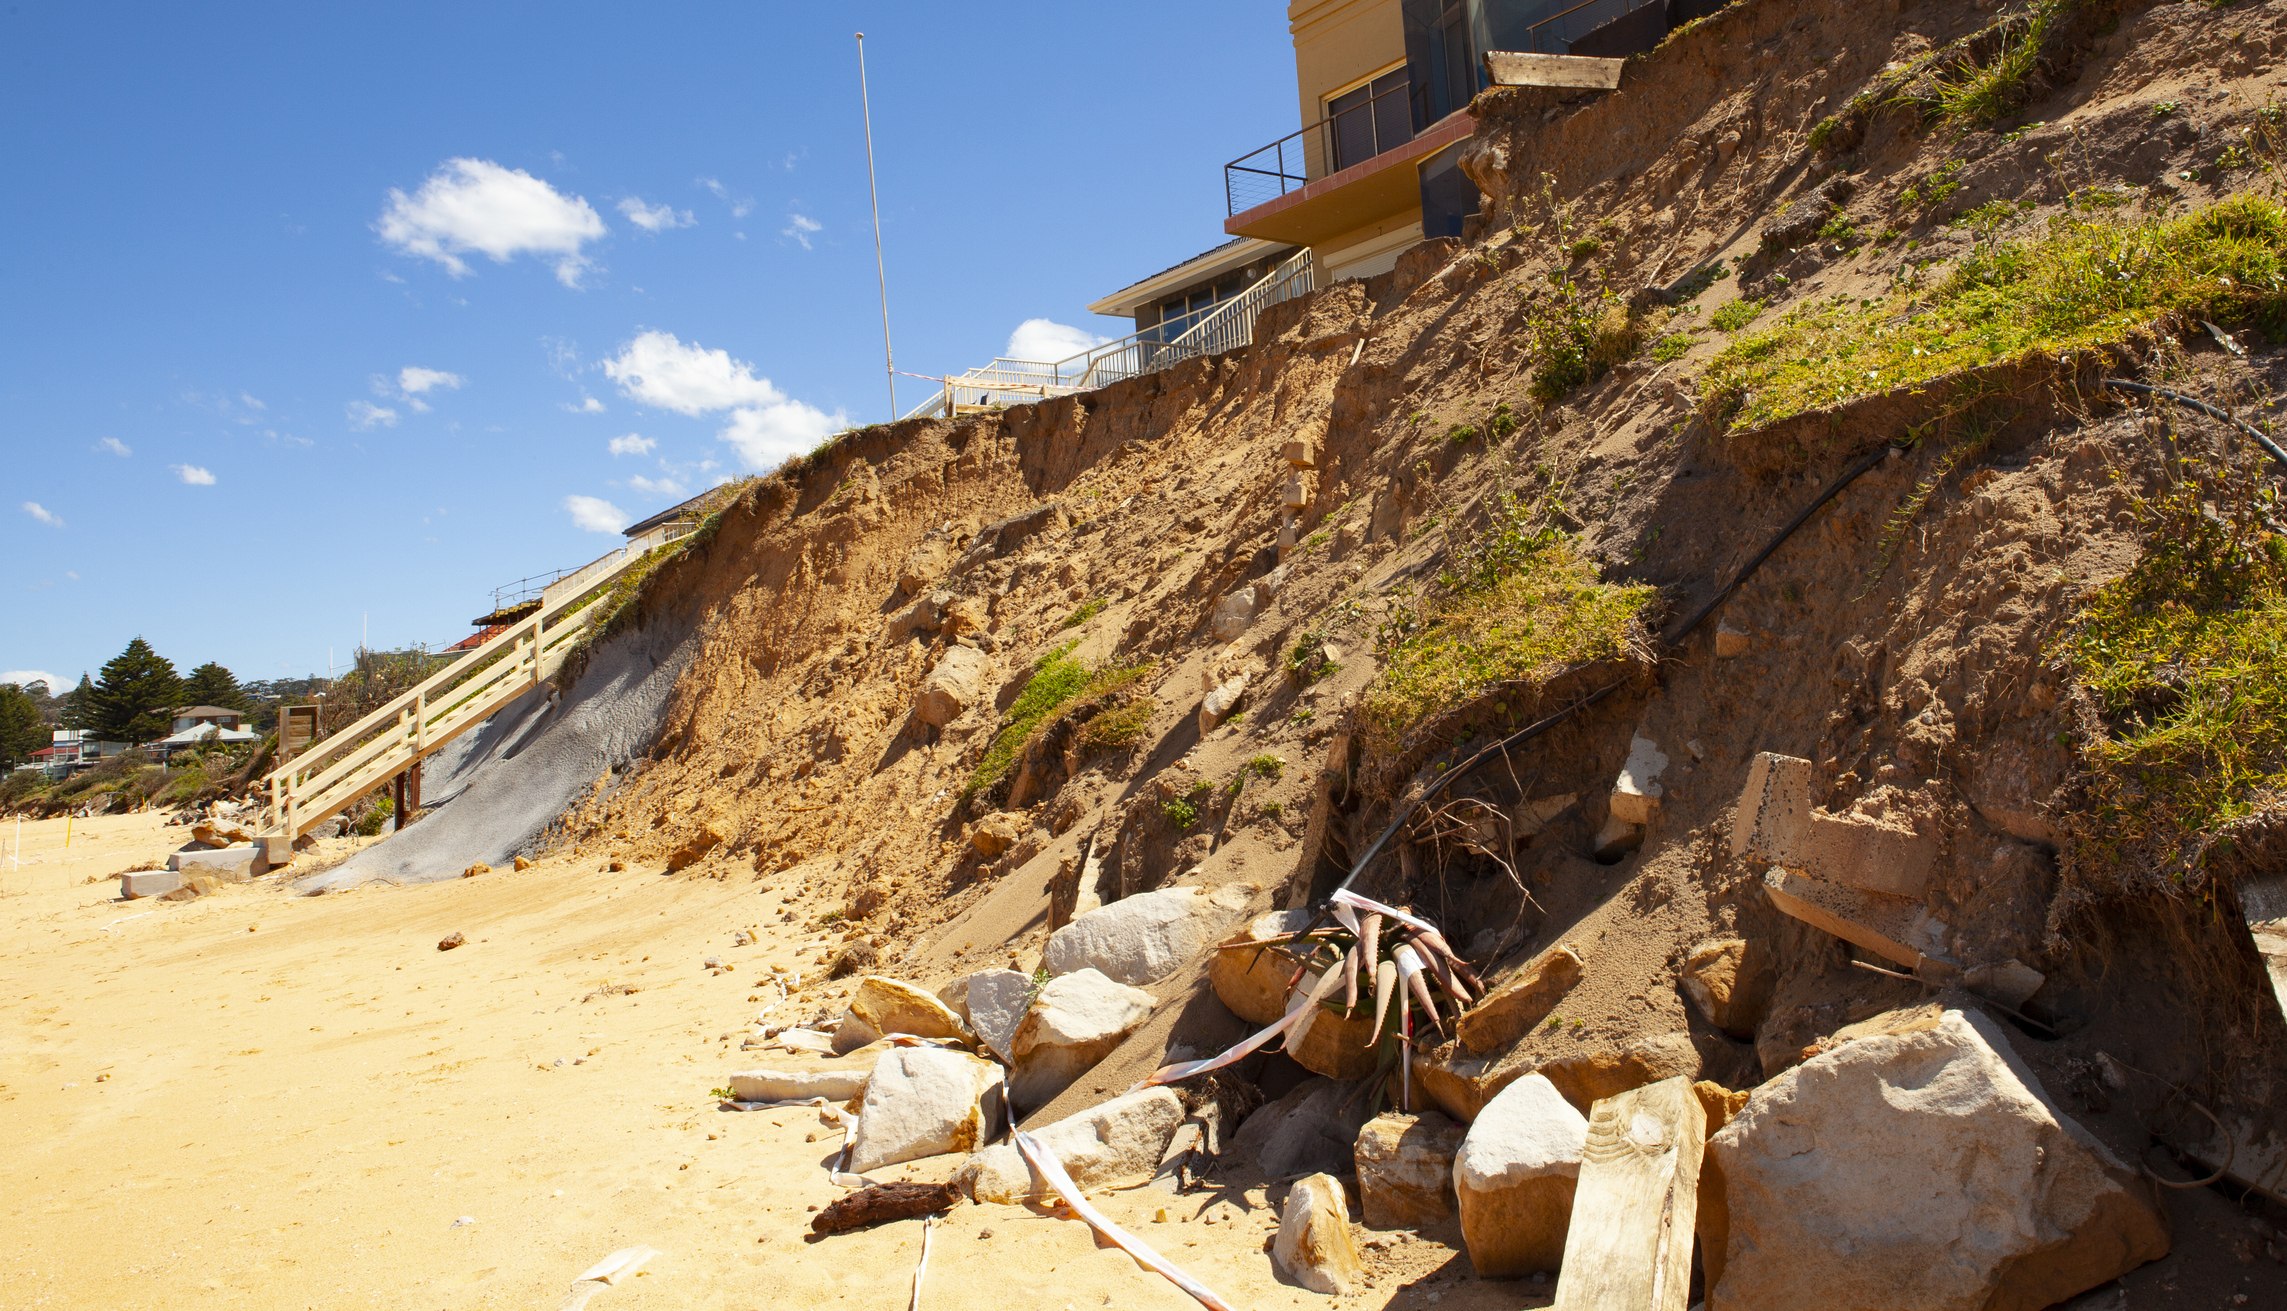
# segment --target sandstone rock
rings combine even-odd
[[[1240,947],[1212,952],[1208,977],[1219,999],[1239,1018],[1253,1025],[1268,1025],[1284,1016],[1286,986],[1299,961],[1284,947],[1262,948]],[[1372,1074],[1378,1065],[1371,1011],[1371,979],[1361,980],[1362,1004],[1347,1018],[1337,1011],[1322,1011],[1290,1056],[1314,1073],[1337,1079],[1360,1079]],[[1307,909],[1267,913],[1225,940],[1229,943],[1248,942],[1300,930],[1310,918]],[[1317,979],[1311,973],[1298,986],[1306,992]]]
[[[1451,1214],[1454,1206],[1454,1162],[1468,1128],[1432,1111],[1414,1115],[1394,1111],[1367,1121],[1353,1146],[1363,1223],[1373,1229],[1415,1229],[1435,1224]]]
[[[1258,594],[1256,588],[1251,585],[1234,590],[1218,599],[1211,614],[1210,627],[1215,640],[1222,642],[1232,641],[1243,635],[1253,622],[1258,610]]]
[[[1512,1277],[1557,1269],[1561,1262],[1588,1125],[1585,1116],[1545,1078],[1535,1073],[1508,1084],[1469,1127],[1452,1167],[1464,1240],[1480,1277]]]
[[[1168,1088],[1152,1088],[1115,1098],[1034,1132],[1052,1151],[1079,1187],[1090,1188],[1131,1183],[1151,1177],[1185,1114],[1180,1097]],[[964,1165],[954,1181],[981,1202],[1015,1204],[1044,1198],[1050,1191],[1012,1142],[985,1148]]]
[[[899,568],[898,585],[907,596],[917,596],[941,575],[955,557],[955,550],[947,540],[932,537],[923,541],[910,552]]]
[[[1010,969],[993,969],[970,975],[960,984],[964,997],[967,1023],[983,1044],[1005,1064],[1013,1066],[1015,1062],[1013,1038],[1030,1002],[1031,980],[1025,973]]]
[[[893,646],[920,632],[933,631],[942,624],[943,609],[954,600],[952,593],[940,591],[914,597],[912,601],[892,614],[885,623],[884,642]]]
[[[1289,1192],[1272,1252],[1278,1268],[1302,1287],[1320,1293],[1343,1297],[1363,1287],[1365,1272],[1363,1262],[1349,1228],[1346,1201],[1341,1183],[1321,1172],[1298,1180]]]
[[[891,893],[891,886],[885,879],[874,878],[861,885],[851,899],[847,909],[847,918],[861,920],[869,917],[886,903]]]
[[[1238,706],[1245,693],[1248,681],[1245,675],[1219,685],[1203,698],[1199,711],[1199,728],[1203,736],[1225,721]]]
[[[452,950],[466,945],[465,933],[457,931],[438,941],[437,948],[440,952]]]
[[[193,839],[212,847],[226,847],[240,842],[251,843],[258,837],[254,828],[235,819],[218,817],[199,822],[193,826]]]
[[[180,871],[170,870],[132,871],[121,873],[119,894],[124,900],[160,896],[182,886],[183,876]]]
[[[988,679],[993,666],[991,659],[973,648],[956,645],[948,648],[924,683],[917,701],[917,715],[923,722],[940,727],[950,724],[970,707],[985,699]]]
[[[1542,1064],[1537,1072],[1545,1077],[1575,1106],[1587,1112],[1595,1102],[1655,1082],[1680,1076],[1697,1079],[1701,1072],[1701,1057],[1686,1033],[1672,1032],[1650,1037],[1633,1038],[1618,1045],[1599,1045],[1575,1055]]]
[[[2170,1233],[2147,1182],[2053,1105],[1994,1022],[1977,1013],[1945,1011],[1933,1027],[1854,1040],[1766,1083],[1709,1146],[1726,1179],[1729,1238],[1722,1280],[1708,1293],[1709,1310],[1911,1306],[1923,1311],[2005,1307],[2033,1311],[2065,1300],[2167,1253]]]
[[[1776,970],[1768,942],[1762,939],[1719,939],[1695,946],[1681,972],[1680,987],[1708,1022],[1735,1039],[1751,1041],[1769,1008],[1776,982]]]
[[[884,1054],[876,1063],[867,1085],[852,1147],[850,1169],[860,1174],[886,1165],[944,1153],[973,1151],[986,1142],[1004,1119],[1004,1089],[999,1066],[964,1052],[932,1048],[903,1048]]]
[[[1731,628],[1727,621],[1719,623],[1715,640],[1715,653],[1718,658],[1731,659],[1746,653],[1751,646],[1751,638],[1749,633]]]
[[[707,822],[686,839],[668,858],[667,867],[670,872],[682,870],[703,859],[726,841],[726,837],[716,825]]]
[[[1558,945],[1541,953],[1459,1018],[1456,1031],[1463,1048],[1476,1055],[1509,1045],[1541,1022],[1568,991],[1580,981],[1584,967],[1581,957],[1568,945]]]
[[[217,892],[221,885],[221,881],[207,874],[185,874],[179,886],[159,895],[159,899],[173,901],[186,901]]]
[[[980,855],[989,859],[1000,855],[1011,848],[1029,832],[1029,820],[1025,815],[1006,812],[998,812],[985,818],[973,826],[970,833],[970,845]]]
[[[1645,833],[1645,826],[1627,821],[1618,814],[1614,813],[1609,815],[1591,842],[1591,851],[1596,859],[1605,863],[1614,863],[1641,847]]]
[[[1976,967],[1966,972],[1962,983],[1968,990],[2015,1010],[2021,1010],[2031,998],[2045,984],[2045,975],[2013,958]]]
[[[1352,1098],[1355,1084],[1318,1077],[1302,1082],[1279,1099],[1257,1109],[1242,1122],[1233,1138],[1234,1149],[1244,1157],[1253,1159],[1266,1179],[1277,1181],[1317,1172],[1340,1174],[1355,1169],[1354,1145],[1367,1116],[1364,1097]]]
[[[838,1104],[861,1096],[871,1072],[882,1056],[899,1048],[879,1040],[839,1057],[793,1053],[760,1068],[732,1073],[729,1084],[737,1100],[752,1102],[790,1101],[821,1097]]]
[[[490,873],[492,868],[487,863],[478,862],[470,865],[463,871],[461,877],[470,878]]]
[[[1136,986],[1151,983],[1198,957],[1252,899],[1256,889],[1250,884],[1232,884],[1212,890],[1194,886],[1164,889],[1128,897],[1078,917],[1050,937],[1042,962],[1054,976],[1092,967],[1116,982]]]
[[[169,859],[169,868],[187,876],[202,875],[220,882],[243,882],[267,872],[267,863],[262,859],[261,848],[249,845],[215,850],[174,852]]]
[[[940,608],[941,622],[945,631],[954,634],[971,634],[983,632],[989,621],[989,613],[984,602],[970,597],[956,597],[944,603]]]
[[[1505,1051],[1482,1056],[1471,1056],[1456,1043],[1449,1042],[1433,1048],[1417,1047],[1411,1062],[1416,1099],[1425,1099],[1448,1117],[1462,1123],[1472,1122],[1505,1087],[1534,1070],[1530,1062],[1512,1058],[1516,1054]]]
[[[1616,780],[1610,796],[1610,814],[1631,824],[1649,824],[1657,812],[1664,790],[1659,780],[1670,761],[1652,740],[1636,734],[1631,741],[1630,752]]]
[[[937,998],[908,983],[882,976],[871,975],[863,977],[849,1002],[850,1015],[880,1035],[905,1034],[925,1038],[947,1038],[973,1043],[973,1035],[955,1014]]]
[[[1096,1064],[1149,1016],[1156,1002],[1150,993],[1114,982],[1092,967],[1052,978],[1033,999],[1010,1041],[1014,1063],[1009,1092],[1023,1106],[1042,1106]]]
[[[518,871],[523,871],[529,869],[532,863],[529,859],[523,856],[518,856],[514,858],[513,868]]]

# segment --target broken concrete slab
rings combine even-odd
[[[1734,1039],[1751,1041],[1769,1009],[1777,979],[1776,962],[1767,940],[1729,938],[1704,942],[1694,947],[1680,973],[1679,987],[1708,1022]]]
[[[1764,890],[1775,908],[1788,915],[1912,969],[1926,958],[1945,960],[1945,924],[1931,915],[1927,908],[1908,899],[1815,880],[1774,865],[1764,876]]]
[[[1469,1127],[1454,1160],[1453,1177],[1464,1240],[1479,1277],[1503,1278],[1555,1271],[1562,1258],[1588,1126],[1587,1118],[1540,1075],[1528,1075],[1508,1085]]]
[[[1777,864],[1822,880],[1893,896],[1918,898],[1926,894],[1937,843],[1902,821],[1848,814],[1836,815],[1817,810],[1812,802],[1813,766],[1808,760],[1767,752],[1755,756],[1732,829],[1731,844],[1734,855]]]
[[[1422,1228],[1444,1220],[1454,1212],[1454,1161],[1468,1128],[1432,1110],[1417,1114],[1390,1111],[1364,1124],[1354,1146],[1362,1220],[1366,1227],[1385,1230]]]
[[[1168,1088],[1152,1088],[1118,1097],[1032,1132],[1053,1154],[1082,1189],[1130,1184],[1153,1176],[1185,1116],[1180,1096]],[[980,1150],[955,1176],[955,1183],[981,1202],[1014,1204],[1045,1199],[1050,1191],[1012,1142]]]
[[[989,679],[993,666],[991,658],[970,646],[949,646],[922,686],[916,704],[916,714],[923,722],[939,727],[949,725],[967,709],[986,699]]]
[[[1364,1286],[1365,1267],[1349,1227],[1346,1198],[1339,1180],[1320,1172],[1296,1181],[1283,1207],[1280,1227],[1271,1247],[1278,1269],[1307,1290],[1335,1296],[1346,1296]]]
[[[204,875],[221,882],[243,882],[266,873],[268,867],[258,846],[249,845],[205,851],[177,851],[169,857],[169,867],[186,875]]]
[[[1639,734],[1632,737],[1629,754],[1615,781],[1610,797],[1610,814],[1630,824],[1644,825],[1651,824],[1665,791],[1659,780],[1670,762],[1654,741]]]
[[[1501,983],[1459,1018],[1456,1029],[1462,1047],[1472,1054],[1483,1054],[1508,1045],[1540,1023],[1570,989],[1580,981],[1584,968],[1582,959],[1570,945],[1557,945],[1541,953],[1509,979]]]
[[[1054,976],[1092,967],[1118,983],[1138,987],[1155,981],[1197,958],[1247,906],[1257,890],[1252,884],[1237,883],[1214,889],[1186,886],[1137,894],[1078,917],[1051,935],[1043,957],[1043,965]]]
[[[171,870],[131,871],[120,874],[119,896],[124,899],[155,897],[171,892],[182,886],[184,877],[179,871]]]
[[[882,1055],[868,1080],[852,1146],[850,1169],[861,1174],[885,1165],[953,1152],[972,1152],[989,1140],[1005,1116],[1001,1067],[965,1052],[939,1048],[901,1048]]]
[[[1858,1039],[1813,1058],[1762,1086],[1710,1145],[1725,1177],[1729,1235],[1722,1279],[1708,1292],[1709,1311],[1775,1311],[1857,1305],[1908,1306],[1934,1311],[2049,1307],[2167,1253],[2170,1233],[2149,1184],[2052,1103],[1996,1022],[1978,1013],[1950,1010],[1931,1026]]]
[[[1010,1041],[1014,1059],[1009,1090],[1020,1106],[1043,1106],[1096,1064],[1148,1018],[1156,1003],[1151,993],[1113,981],[1091,967],[1052,978],[1031,1001]]]

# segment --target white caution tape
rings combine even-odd
[[[1345,906],[1384,915],[1426,932],[1436,933],[1435,927],[1427,921],[1387,905],[1342,888],[1335,892],[1330,900],[1337,906]]]
[[[1050,1149],[1030,1134],[1016,1129],[1014,1135],[1018,1148],[1029,1163],[1083,1221],[1139,1261],[1168,1279],[1211,1311],[1234,1311],[1230,1304],[1104,1216],[1090,1204]]]

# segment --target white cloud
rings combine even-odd
[[[582,245],[605,235],[609,229],[583,198],[566,195],[521,170],[509,169],[487,160],[454,157],[433,173],[413,196],[392,187],[386,209],[374,227],[385,244],[405,254],[436,260],[458,279],[470,271],[459,255],[477,251],[502,264],[523,252],[556,257],[556,276],[566,286],[576,288],[591,262],[582,254]]]
[[[394,410],[374,405],[361,399],[347,402],[345,408],[351,425],[360,430],[371,430],[377,426],[384,427],[395,426],[398,416]]]
[[[561,505],[571,516],[575,526],[585,531],[601,533],[618,533],[632,520],[628,514],[609,502],[600,498],[576,494],[566,496]]]
[[[114,437],[105,437],[98,442],[97,448],[125,458],[132,456],[132,448],[120,440]]]
[[[583,398],[579,404],[562,403],[561,408],[574,413],[600,413],[605,412],[605,407],[601,401],[590,396]]]
[[[671,333],[649,330],[638,335],[617,356],[603,361],[602,368],[632,400],[692,416],[748,405],[770,405],[786,399],[768,379],[756,376],[748,364],[732,359],[724,349],[708,350],[694,343],[687,346]]]
[[[211,471],[199,466],[187,464],[178,464],[169,466],[176,474],[181,482],[187,485],[202,486],[216,485],[216,477]]]
[[[632,433],[609,440],[608,451],[615,457],[623,455],[647,455],[657,446],[654,440]]]
[[[773,467],[789,456],[811,450],[827,436],[848,426],[847,416],[839,409],[830,415],[804,403],[788,400],[766,406],[737,408],[732,414],[730,423],[718,432],[718,437],[732,446],[745,466],[756,471]]]
[[[43,524],[60,529],[65,526],[63,519],[34,501],[24,501],[21,508],[37,521]]]
[[[695,216],[687,209],[679,215],[671,205],[648,206],[637,197],[628,195],[618,202],[617,208],[634,223],[648,231],[657,232],[695,225]]]
[[[265,403],[242,390],[240,398],[241,402],[249,408],[259,411],[267,409]]]
[[[50,673],[40,670],[9,670],[0,672],[0,684],[13,684],[24,688],[35,682],[45,683],[53,696],[70,690],[70,686],[63,683]]]
[[[751,198],[742,198],[734,202],[728,189],[718,179],[704,177],[696,179],[697,183],[708,190],[719,199],[731,204],[733,217],[743,217],[752,211],[753,205]]]
[[[400,370],[398,381],[399,390],[407,396],[424,394],[436,388],[457,389],[465,384],[465,377],[448,372],[408,366]]]
[[[1009,339],[1003,355],[1011,359],[1052,362],[1063,360],[1111,340],[1089,333],[1085,329],[1056,323],[1046,318],[1035,318],[1023,321]]]
[[[791,238],[796,241],[806,250],[813,249],[810,235],[821,231],[823,225],[798,213],[790,213],[789,218],[789,226],[781,231],[781,235]]]
[[[655,497],[680,499],[689,496],[689,488],[671,475],[665,478],[654,480],[637,474],[628,480],[628,485],[638,492]]]

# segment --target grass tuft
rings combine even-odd
[[[1794,311],[1777,325],[1734,340],[1706,367],[1704,413],[1729,417],[1732,429],[1755,427],[1871,394],[2038,353],[2063,353],[2124,341],[2169,316],[2230,322],[2253,320],[2272,328],[2287,320],[2287,209],[2270,199],[2242,194],[2180,219],[2131,221],[2108,214],[2057,217],[2041,237],[1993,244],[1970,254],[1925,297],[1903,291],[1872,303],[1819,302]]]
[[[1146,676],[1150,665],[1107,665],[1092,670],[1071,655],[1077,639],[1044,655],[1036,664],[1034,674],[1005,715],[1000,728],[962,793],[964,798],[997,785],[1018,759],[1034,735],[1059,712],[1077,703],[1121,691]]]

